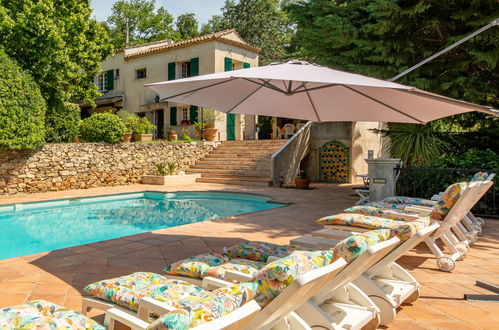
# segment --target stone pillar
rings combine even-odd
[[[394,158],[390,158],[386,159],[365,159],[368,165],[369,185],[369,197],[370,201],[378,201],[384,198],[396,195],[395,194],[396,177],[394,169],[400,164],[400,159]]]

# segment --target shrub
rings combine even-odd
[[[80,125],[80,134],[83,141],[88,142],[99,142],[116,143],[121,141],[126,128],[121,119],[117,115],[109,113],[98,113],[100,114],[95,114],[90,117],[83,120]]]
[[[9,150],[35,149],[41,147],[44,143],[44,118],[46,110],[46,105],[38,86],[30,75],[22,70],[15,61],[11,59],[0,49],[0,149]]]
[[[46,141],[53,143],[64,143],[73,142],[79,133],[79,127],[81,120],[81,108],[76,104],[65,102],[67,103],[60,103],[48,107],[47,113],[45,121],[46,127]]]
[[[432,163],[430,167],[437,168],[447,168],[470,169],[495,169],[499,168],[499,154],[498,154],[492,150],[481,150],[473,148],[466,151],[460,154],[454,155],[443,155],[433,163]]]
[[[147,118],[144,117],[142,118],[133,119],[131,126],[133,129],[133,133],[136,134],[151,134],[154,128],[155,130],[156,126],[151,124]]]

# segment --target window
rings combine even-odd
[[[107,91],[107,73],[104,73],[99,76],[98,76],[97,80],[97,84],[99,92],[103,92]]]
[[[139,112],[135,114],[140,118],[142,118],[146,117],[146,113],[144,112]]]
[[[189,109],[187,107],[183,107],[182,110],[182,121],[187,120],[188,122],[189,118]]]
[[[115,79],[118,79],[120,75],[120,71],[121,70],[117,69],[115,71]]]
[[[189,107],[187,106],[179,106],[177,108],[180,113],[180,124],[183,125],[189,125],[190,121],[189,120]]]
[[[185,78],[190,77],[190,62],[183,62],[185,63],[181,63],[181,78]]]
[[[138,79],[142,79],[147,77],[146,69],[144,68],[140,69],[135,70],[135,78]]]

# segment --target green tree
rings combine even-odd
[[[179,40],[179,35],[174,29],[173,24],[174,20],[171,14],[163,7],[155,9],[156,4],[156,0],[120,0],[114,3],[111,15],[107,18],[107,23],[111,40],[115,48],[124,48],[126,45],[126,39],[127,23],[128,21],[129,38],[129,45],[131,46],[139,44],[157,41],[171,38],[175,40]]]
[[[454,0],[450,1],[430,0],[346,0],[342,1],[320,0],[301,0],[289,4],[287,8],[292,18],[296,23],[296,33],[294,41],[298,46],[303,57],[322,64],[385,79],[390,78],[492,21],[499,16],[499,3],[495,0]],[[492,28],[402,78],[399,82],[413,85],[420,88],[452,97],[482,104],[499,105],[496,94],[499,89],[499,47],[499,35],[496,28]]]
[[[177,31],[180,35],[181,40],[185,40],[193,38],[199,36],[198,25],[199,24],[196,18],[194,13],[189,13],[178,16],[176,22],[176,27]]]
[[[284,61],[287,57],[286,47],[290,44],[290,23],[285,12],[281,10],[281,0],[240,0],[237,2],[233,0],[227,0],[220,16],[215,16],[210,20],[210,24],[212,31],[219,31],[224,29],[235,28],[240,35],[249,43],[262,49],[260,56],[260,64],[268,64],[275,61]]]
[[[67,107],[59,106],[71,100],[80,100],[91,103],[99,94],[94,83],[94,78],[100,71],[100,63],[112,53],[112,46],[103,27],[91,18],[92,12],[88,0],[76,0],[72,1],[56,0],[22,0],[18,1],[0,0],[0,43],[4,48],[7,54],[18,62],[20,66],[31,74],[39,86],[48,106],[47,114],[56,114],[60,117],[70,117],[70,121],[78,121],[73,112],[67,112]],[[53,126],[45,138],[48,142],[61,140],[57,130]],[[54,121],[48,120],[49,124]]]
[[[30,75],[24,71],[0,49],[0,150],[36,149],[44,144],[44,118],[46,107],[45,102],[38,86]]]

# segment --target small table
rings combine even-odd
[[[353,188],[354,190],[360,198],[355,204],[356,205],[360,205],[365,203],[369,201],[369,176],[367,175],[363,175],[360,174],[355,176],[358,177],[362,178],[364,185],[363,187],[359,187]]]

